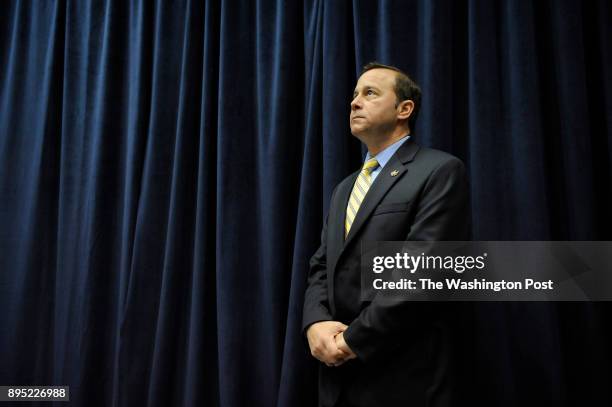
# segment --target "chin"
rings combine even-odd
[[[365,143],[362,131],[356,130],[351,129],[351,134],[362,142],[364,142]]]
[[[357,136],[360,134],[364,133],[364,131],[363,127],[356,125],[358,126],[355,126],[351,125],[350,128],[353,135]]]

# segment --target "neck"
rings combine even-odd
[[[411,131],[401,128],[403,129],[396,129],[393,133],[386,137],[380,138],[381,137],[376,137],[371,140],[367,140],[365,143],[368,149],[370,156],[374,157],[376,155],[405,136],[409,135]]]

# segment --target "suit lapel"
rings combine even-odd
[[[353,185],[360,171],[358,171],[338,188],[335,198],[330,209],[334,214],[328,218],[333,220],[328,226],[328,270],[329,274],[328,278],[330,311],[335,315],[334,283],[334,277],[336,265],[340,255],[344,247],[344,228],[346,208]]]
[[[392,187],[404,174],[407,170],[405,164],[411,161],[418,150],[419,146],[409,139],[403,144],[382,169],[371,186],[358,211],[345,242],[342,251],[348,246],[369,218],[382,199]],[[346,206],[348,202],[348,195],[344,204],[344,214],[346,210]],[[342,233],[344,233],[344,215],[342,222]],[[349,197],[353,186],[354,182],[350,185]]]
[[[391,187],[401,178],[406,170],[406,168],[394,155],[378,175],[368,191],[357,213],[345,242],[345,247],[353,240],[355,236],[363,226],[365,222]],[[395,175],[391,175],[392,170]]]
[[[335,200],[335,215],[333,218],[333,224],[328,225],[329,233],[329,237],[330,253],[338,255],[329,259],[328,260],[332,270],[335,268],[335,262],[343,248],[345,241],[344,233],[345,227],[345,223],[346,209],[353,186],[359,174],[358,170],[347,182],[342,185],[337,192],[337,196]]]
[[[402,145],[381,171],[370,188],[359,209],[346,240],[344,238],[346,207],[355,182],[359,174],[359,170],[337,189],[335,200],[330,208],[330,217],[331,221],[328,225],[328,281],[330,292],[329,300],[332,314],[335,314],[334,283],[335,269],[346,247],[350,244],[378,204],[395,183],[402,177],[407,170],[405,164],[411,162],[420,147],[409,139]],[[391,175],[392,171],[397,171],[397,175]]]

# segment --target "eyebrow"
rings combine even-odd
[[[375,86],[371,85],[366,85],[362,88],[365,89],[370,89],[375,90],[379,92],[380,92],[380,89]],[[355,88],[353,92],[353,95],[357,94],[358,92],[357,88]]]

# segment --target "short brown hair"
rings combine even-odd
[[[361,75],[370,70],[379,68],[388,69],[397,72],[394,89],[396,96],[396,108],[402,101],[411,100],[414,104],[414,109],[408,120],[409,130],[414,131],[421,102],[421,90],[414,80],[411,79],[405,72],[394,66],[387,65],[374,61],[364,65]]]

